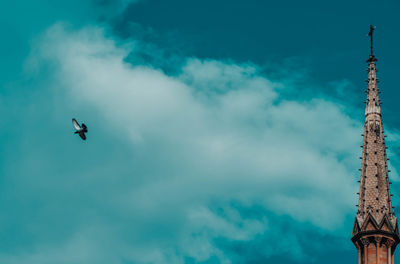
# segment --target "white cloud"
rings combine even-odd
[[[359,148],[361,123],[347,115],[343,106],[322,98],[302,98],[287,100],[281,97],[279,90],[284,89],[283,84],[272,81],[260,73],[256,65],[189,58],[179,75],[171,76],[151,67],[133,66],[123,61],[129,50],[125,47],[116,46],[112,40],[105,38],[101,29],[87,28],[76,32],[67,30],[61,25],[56,25],[47,32],[32,54],[29,65],[40,72],[45,65],[52,65],[54,93],[67,93],[68,103],[76,107],[89,107],[97,113],[95,118],[114,127],[103,129],[115,137],[128,138],[126,144],[148,159],[138,161],[132,156],[132,163],[125,166],[141,166],[143,175],[109,175],[116,178],[129,177],[129,186],[109,193],[108,204],[98,204],[112,209],[117,218],[126,216],[132,225],[122,224],[112,237],[122,252],[117,252],[131,261],[143,263],[184,263],[185,256],[202,262],[214,256],[222,263],[232,263],[232,259],[214,240],[219,239],[246,243],[264,235],[277,238],[284,232],[280,223],[270,223],[269,214],[291,218],[296,223],[310,225],[326,234],[333,234],[344,228],[350,232],[351,227],[343,225],[345,217],[355,213],[354,209]],[[302,248],[296,234],[289,234],[279,243],[263,245],[264,254],[291,254],[295,257],[303,256]],[[231,203],[237,203],[246,208],[257,208],[258,216],[249,216]],[[128,231],[132,237],[125,244],[122,235]],[[70,263],[92,263],[85,258],[85,262],[71,259]],[[286,253],[288,242],[292,249]]]

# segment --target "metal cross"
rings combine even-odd
[[[368,34],[369,38],[370,36],[371,44],[371,56],[373,56],[373,33],[376,28],[376,26],[370,25],[370,30]]]

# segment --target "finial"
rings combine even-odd
[[[370,30],[368,34],[369,38],[370,36],[371,44],[371,54],[369,54],[373,56],[373,33],[376,28],[376,26],[370,25]]]
[[[370,38],[370,57],[368,61],[367,59],[367,62],[376,61],[376,59],[373,53],[373,35],[374,31],[376,28],[376,26],[370,25],[370,30],[368,34],[368,35]]]

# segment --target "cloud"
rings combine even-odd
[[[49,122],[36,133],[47,130],[50,125],[56,133],[45,146],[35,140],[19,147],[24,157],[15,161],[19,168],[12,177],[18,193],[23,191],[38,207],[28,213],[36,216],[30,224],[22,221],[22,229],[41,234],[40,238],[31,237],[30,253],[1,254],[2,263],[53,263],[65,258],[65,263],[247,263],[268,260],[277,256],[289,260],[311,259],[310,248],[318,247],[304,242],[304,237],[311,233],[322,240],[325,236],[338,237],[348,240],[354,209],[360,138],[362,124],[347,113],[345,106],[323,97],[289,99],[282,96],[281,90],[302,88],[285,86],[284,82],[271,81],[256,65],[208,59],[187,58],[176,74],[168,74],[159,69],[134,63],[136,53],[130,54],[132,64],[124,61],[135,43],[119,46],[99,28],[89,27],[75,32],[59,24],[48,30],[35,45],[27,65],[41,92],[31,100],[37,105],[45,96],[48,106],[31,112],[31,118],[38,121],[45,112]],[[84,120],[89,126],[88,142],[73,142],[64,122],[72,115]],[[12,215],[2,220],[12,227]],[[26,206],[16,197],[20,210]],[[339,248],[348,249],[339,242]]]

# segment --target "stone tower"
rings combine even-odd
[[[365,112],[365,120],[363,137],[361,173],[358,209],[352,233],[352,241],[358,249],[358,264],[394,264],[394,252],[396,247],[399,242],[399,234],[397,220],[392,207],[390,189],[390,182],[388,176],[388,171],[384,130],[383,129],[378,84],[376,64],[377,60],[373,53],[373,37],[374,27],[371,26],[369,34],[371,41],[371,53],[368,60],[368,81],[367,96]]]

